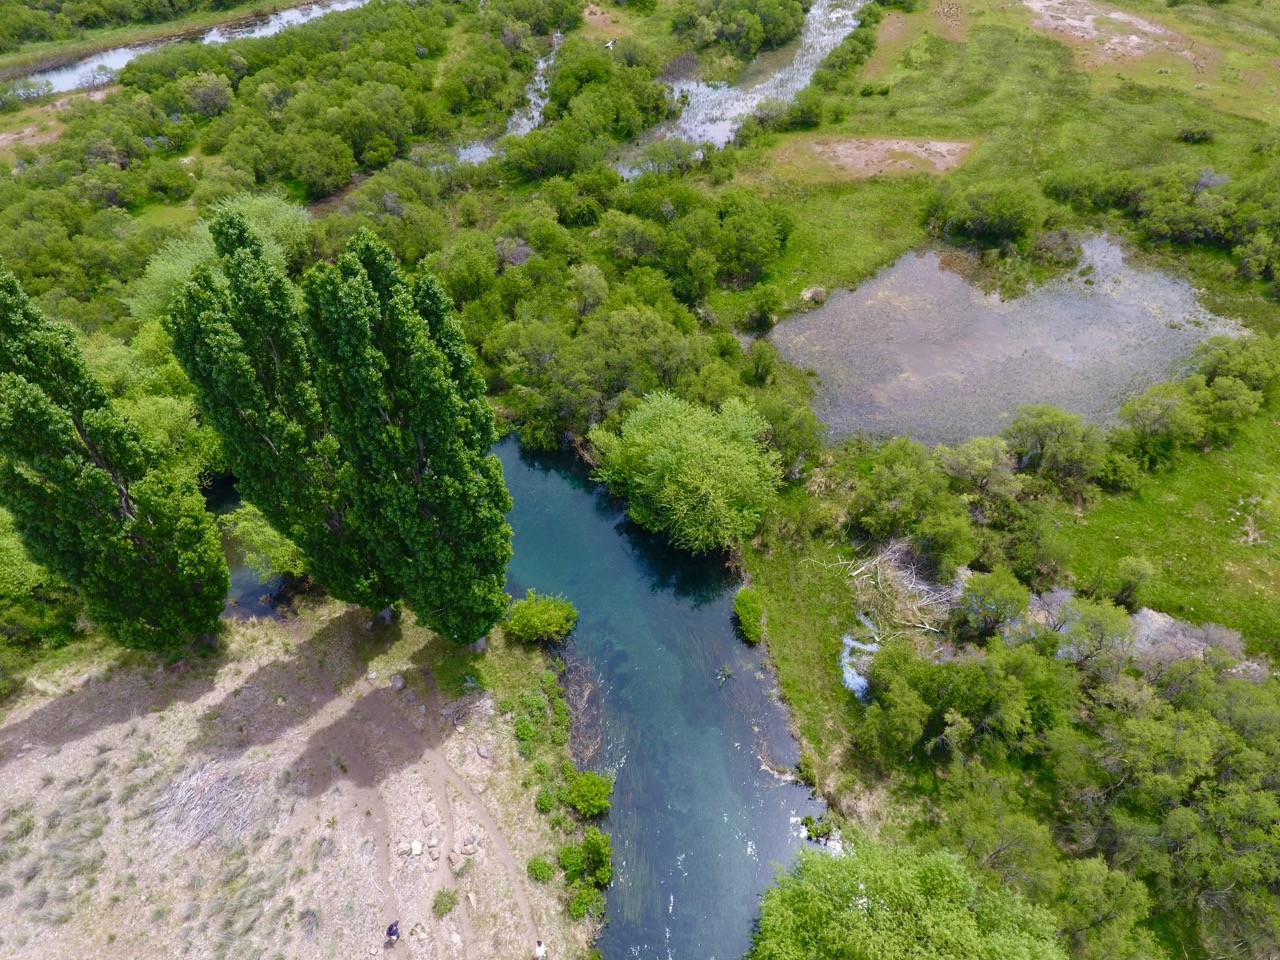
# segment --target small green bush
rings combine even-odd
[[[764,636],[764,609],[760,593],[755,587],[743,586],[735,594],[733,607],[738,627],[743,638],[753,645],[760,643]]]
[[[599,917],[603,915],[606,903],[604,894],[597,888],[587,885],[582,885],[577,888],[569,904],[570,915],[576,920],[582,920],[589,916],[594,917]]]
[[[608,812],[610,805],[610,795],[613,785],[612,779],[591,771],[584,771],[573,775],[563,795],[564,802],[580,815],[589,818],[599,817]]]
[[[556,866],[549,860],[541,856],[534,856],[528,861],[527,870],[529,878],[537,883],[548,883],[555,877]]]
[[[558,853],[557,860],[560,866],[564,871],[567,878],[573,879],[580,878],[584,871],[584,855],[581,845],[570,843],[562,846]]]
[[[562,641],[571,631],[576,623],[578,614],[573,604],[561,595],[539,594],[531,588],[525,597],[513,603],[508,614],[506,629],[507,636],[519,642],[530,643],[534,642],[547,643]]]
[[[535,806],[538,811],[542,813],[550,813],[554,807],[555,799],[555,794],[550,789],[543,787],[538,793],[535,800]]]
[[[439,890],[435,896],[432,905],[432,911],[437,918],[442,918],[451,912],[457,905],[459,898],[457,889],[452,887]]]
[[[936,206],[934,219],[944,234],[996,247],[1022,240],[1039,230],[1045,221],[1044,203],[1037,189],[1027,184],[1003,183],[995,185],[977,185],[958,191],[944,190]]]

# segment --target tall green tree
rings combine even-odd
[[[157,650],[174,650],[194,635],[215,630],[230,581],[216,528],[189,473],[166,466],[160,453],[144,442],[135,426],[112,408],[105,390],[91,377],[69,330],[47,320],[22,291],[15,277],[0,265],[0,504],[9,510],[30,555],[77,589],[91,618],[126,645]]]
[[[511,505],[498,460],[488,452],[498,434],[448,297],[433,277],[407,278],[384,244],[364,232],[355,236],[336,265],[317,265],[299,287],[291,282],[241,216],[227,213],[210,224],[219,257],[217,265],[196,270],[168,320],[176,354],[197,389],[199,408],[218,430],[244,496],[301,549],[311,573],[340,599],[377,608],[405,598],[422,622],[455,639],[468,640],[484,633],[505,611],[504,578],[512,537],[504,515]]]

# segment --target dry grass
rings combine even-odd
[[[121,667],[108,679],[69,683],[58,675],[44,678],[56,695],[32,694],[16,705],[0,727],[0,956],[89,956],[110,960],[289,956],[298,959],[366,955],[391,919],[399,919],[410,955],[426,958],[525,957],[529,930],[514,903],[522,892],[532,904],[539,934],[562,947],[557,956],[584,954],[591,926],[571,923],[554,893],[510,872],[495,851],[509,847],[519,853],[553,847],[557,838],[518,785],[523,772],[508,722],[493,714],[491,699],[476,694],[452,711],[438,752],[430,746],[429,727],[442,719],[427,715],[425,664],[462,656],[455,649],[437,650],[430,633],[405,624],[370,625],[370,614],[323,602],[287,624],[248,621],[231,625],[221,660],[176,671]],[[465,854],[465,870],[451,871],[447,859],[399,852],[445,826]],[[495,675],[519,675],[535,664],[492,650]],[[443,921],[430,915],[436,889],[454,890],[458,904]],[[409,680],[404,692],[392,692],[388,680],[397,671]],[[490,759],[476,755],[482,739]],[[432,787],[442,774],[451,786]]]

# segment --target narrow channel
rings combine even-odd
[[[269,15],[248,18],[213,28],[195,37],[184,35],[105,50],[89,56],[75,63],[30,74],[27,78],[36,83],[48,82],[53,93],[65,93],[95,84],[98,79],[117,72],[136,57],[170,43],[194,39],[206,44],[221,44],[232,40],[271,36],[286,28],[302,24],[331,12],[350,9],[363,5],[369,0],[325,0],[278,11]]]

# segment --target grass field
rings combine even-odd
[[[1261,416],[1249,423],[1230,447],[1206,453],[1188,452],[1148,479],[1134,493],[1107,497],[1081,515],[1063,509],[1057,519],[1056,536],[1066,551],[1068,566],[1082,584],[1113,575],[1122,556],[1144,555],[1154,562],[1156,573],[1144,600],[1155,608],[1194,622],[1219,622],[1242,632],[1253,650],[1280,654],[1280,477],[1275,470],[1280,458],[1280,406],[1274,397]]]

